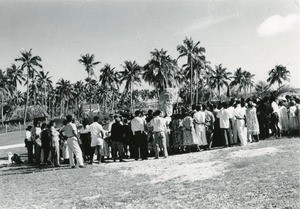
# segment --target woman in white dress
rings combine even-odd
[[[289,124],[288,111],[286,107],[285,106],[283,101],[280,101],[279,104],[279,122],[281,127],[281,131],[284,133],[288,133],[289,128]]]
[[[297,116],[297,108],[295,104],[296,104],[294,100],[293,99],[290,103],[289,112],[289,131],[292,132],[298,131],[299,127],[299,124]]]

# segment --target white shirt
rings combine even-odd
[[[68,138],[75,137],[77,137],[73,134],[75,133],[77,136],[77,129],[75,124],[73,123],[68,123],[67,125],[63,127],[63,132],[64,130],[65,134]]]
[[[230,116],[231,116],[229,111],[227,110],[229,109],[223,109],[219,111],[217,115],[217,116],[220,120],[220,128],[229,128],[230,126],[230,121],[229,123]]]
[[[241,107],[239,104],[235,109],[234,114],[237,120],[238,119],[244,119],[244,118],[246,114],[246,109]]]
[[[134,135],[134,132],[138,131],[142,131],[142,132],[144,131],[144,127],[146,123],[145,124],[145,119],[141,117],[136,117],[132,119],[131,124],[131,129]]]
[[[32,141],[31,134],[31,132],[27,130],[25,134],[25,138],[29,141]]]
[[[150,122],[150,125],[153,127],[153,131],[156,132],[162,132],[166,131],[166,123],[167,123],[165,119],[159,116],[154,117]]]
[[[271,104],[271,105],[273,109],[273,113],[279,113],[279,106],[278,105],[274,100]]]
[[[97,122],[93,122],[87,129],[90,131],[92,140],[94,139],[98,139],[104,137],[105,130],[103,129],[102,125],[101,125]]]
[[[234,112],[235,110],[233,106],[231,106],[227,108],[227,110],[230,114],[230,118],[236,119],[235,118],[234,116],[235,116]]]
[[[193,116],[193,117],[197,125],[198,124],[199,125],[200,124],[204,125],[205,123],[205,112],[201,111],[196,112]]]

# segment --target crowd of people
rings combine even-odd
[[[57,130],[53,120],[48,124],[44,123],[40,126],[39,121],[35,120],[33,126],[27,126],[25,142],[28,152],[28,163],[40,166],[58,166],[62,163],[69,163],[72,168],[78,167],[83,168],[85,164],[102,163],[110,159],[114,161],[118,160],[123,163],[127,158],[147,160],[150,156],[157,160],[161,157],[166,158],[171,154],[209,150],[214,147],[244,146],[250,143],[271,137],[278,138],[284,136],[298,136],[300,132],[300,98],[287,96],[279,99],[272,96],[263,98],[233,99],[227,102],[209,103],[209,102],[196,105],[189,109],[185,108],[175,110],[173,115],[169,116],[160,110],[148,110],[147,114],[139,110],[135,111],[134,116],[130,117],[119,114],[110,114],[108,119],[100,121],[98,116],[94,116],[92,123],[86,118],[76,125],[74,119],[71,115],[67,115],[63,127]]]

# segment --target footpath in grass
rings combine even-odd
[[[0,168],[1,187],[0,192],[0,208],[299,208],[299,188],[299,176],[300,138],[284,138],[279,140],[267,140],[244,147],[238,147],[171,156],[166,159],[139,161],[131,161],[124,163],[110,163],[98,165],[89,165],[83,169],[71,169],[66,166],[61,168],[39,169],[25,166]]]

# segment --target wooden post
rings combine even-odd
[[[5,126],[6,130],[6,134],[7,132],[7,127],[8,129],[7,124],[6,122]]]

